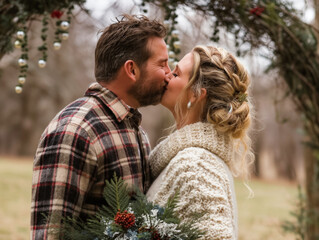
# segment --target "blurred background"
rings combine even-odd
[[[31,198],[32,161],[40,136],[51,119],[68,103],[83,95],[90,83],[94,82],[94,49],[99,36],[98,31],[115,21],[115,17],[123,13],[139,14],[140,10],[133,1],[100,1],[88,0],[85,5],[91,12],[90,16],[76,8],[69,32],[69,39],[63,43],[61,49],[57,51],[49,47],[47,64],[45,68],[38,68],[37,61],[41,54],[36,50],[41,43],[39,37],[41,29],[41,22],[33,21],[29,34],[29,67],[26,83],[21,94],[16,94],[14,90],[19,73],[19,68],[16,63],[20,54],[19,49],[3,57],[0,62],[0,220],[0,239],[29,239],[29,213]],[[285,97],[287,90],[276,71],[264,72],[269,63],[263,56],[269,54],[266,49],[260,49],[240,59],[248,70],[252,80],[252,94],[255,116],[253,126],[252,137],[256,161],[250,186],[256,194],[253,199],[248,198],[248,192],[239,179],[235,180],[239,208],[240,226],[240,239],[294,239],[291,235],[285,234],[280,226],[284,220],[289,219],[297,194],[297,186],[305,183],[304,157],[307,153],[302,143],[305,137],[302,128],[301,117],[291,100]],[[179,9],[178,17],[181,46],[180,58],[198,44],[212,44],[222,47],[235,54],[232,37],[224,32],[218,44],[210,42],[209,24],[204,16],[200,16],[187,9]],[[167,128],[173,124],[173,119],[169,112],[161,106],[152,106],[140,109],[143,115],[142,125],[148,133],[153,148],[161,137],[167,134]],[[314,18],[314,11],[311,4],[306,4],[302,1],[290,1],[298,8],[305,12],[305,21],[311,22]],[[155,8],[150,8],[148,15],[163,20],[163,13]],[[53,40],[53,30],[49,35]]]

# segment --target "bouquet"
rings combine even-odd
[[[108,206],[102,206],[95,216],[90,219],[85,223],[71,218],[66,219],[61,230],[64,239],[74,239],[79,240],[83,239],[100,240],[155,240],[193,240],[197,239],[203,235],[197,228],[193,226],[196,216],[193,221],[181,223],[180,219],[174,214],[174,210],[178,202],[178,194],[171,198],[164,207],[162,207],[146,200],[146,196],[142,194],[139,190],[135,189],[135,193],[132,197],[125,181],[115,175],[111,181],[106,181],[106,186],[103,194]]]

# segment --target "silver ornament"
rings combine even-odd
[[[177,30],[173,30],[172,33],[172,37],[177,38],[179,35],[179,31]]]
[[[24,59],[20,58],[18,61],[19,66],[25,66],[27,63],[28,62]]]
[[[26,80],[26,78],[24,77],[20,77],[19,76],[18,81],[20,84],[24,84]]]
[[[46,65],[46,61],[42,59],[41,58],[38,62],[38,66],[41,68],[44,68]]]
[[[168,20],[164,20],[163,25],[166,27],[164,28],[169,28],[170,26],[170,21]]]
[[[18,94],[20,94],[22,91],[22,87],[20,86],[16,86],[15,88],[15,92]]]
[[[17,39],[14,43],[15,48],[19,49],[20,47],[21,49],[21,42],[18,40]]]
[[[59,50],[61,47],[61,43],[59,42],[54,42],[54,44],[53,45],[55,50]]]
[[[175,53],[173,51],[169,51],[168,54],[170,58],[174,58],[175,57]]]
[[[18,39],[23,39],[25,35],[26,34],[22,31],[18,31],[16,35]]]
[[[181,42],[179,41],[175,41],[173,44],[176,49],[180,49],[181,45]]]
[[[67,33],[62,33],[61,37],[63,41],[64,40],[67,40],[69,38],[69,34]]]
[[[61,29],[63,30],[67,30],[69,27],[69,23],[66,21],[62,21],[60,25]]]

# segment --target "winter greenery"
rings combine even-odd
[[[151,202],[147,201],[146,196],[136,189],[134,194],[128,188],[126,183],[121,178],[117,178],[115,174],[114,177],[110,182],[106,181],[104,196],[107,205],[103,206],[97,214],[91,218],[85,223],[73,218],[66,219],[61,231],[64,239],[81,240],[97,239],[130,240],[136,240],[140,239],[147,240],[192,240],[198,239],[203,233],[193,226],[196,216],[192,222],[183,222],[173,213],[178,203],[178,194],[169,200],[165,207],[159,206]]]

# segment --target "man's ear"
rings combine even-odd
[[[127,60],[124,64],[124,69],[125,73],[129,78],[135,82],[139,77],[140,73],[140,71],[136,63],[132,60]]]

